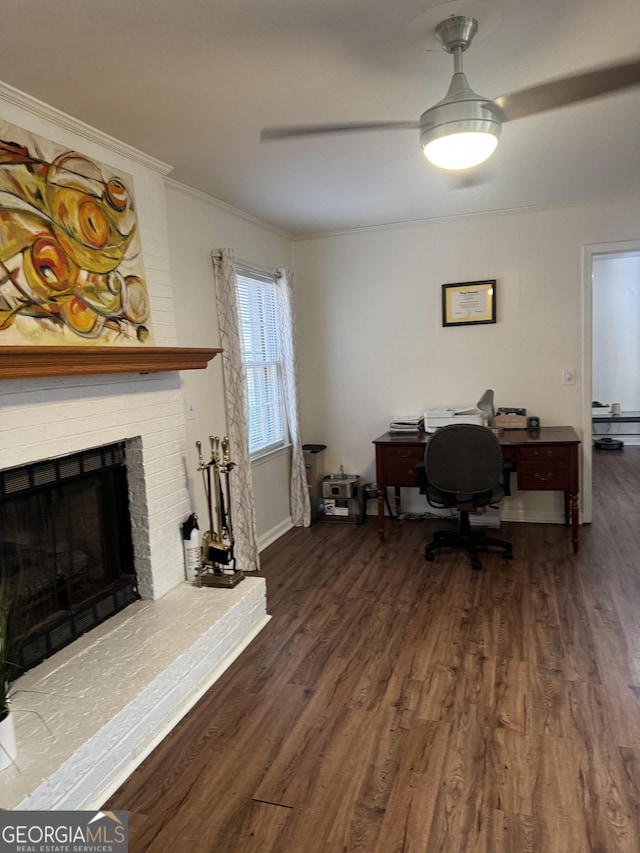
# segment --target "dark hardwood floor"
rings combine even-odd
[[[513,541],[515,560],[506,562],[498,554],[483,556],[484,571],[474,573],[463,555],[443,554],[426,564],[422,549],[435,522],[406,520],[387,525],[387,542],[379,543],[373,517],[363,526],[319,524],[289,532],[262,555],[272,621],[169,736],[103,807],[130,810],[130,853],[337,853],[344,850],[371,853],[639,853],[640,841],[640,447],[626,447],[623,453],[594,451],[594,521],[581,529],[580,554],[572,554],[568,529],[558,525],[502,524],[501,535]]]

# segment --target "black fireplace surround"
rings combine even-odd
[[[25,672],[139,598],[135,574],[129,509],[125,441],[87,450],[67,456],[0,471],[0,572],[13,602],[12,619],[16,632],[28,634],[21,646],[21,669]]]

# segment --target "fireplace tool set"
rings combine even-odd
[[[231,519],[231,505],[229,481],[229,475],[236,463],[229,461],[229,437],[209,436],[211,448],[209,461],[205,461],[202,454],[202,445],[200,441],[196,441],[199,457],[198,470],[202,472],[203,482],[207,502],[209,519],[209,528],[202,536],[202,565],[196,570],[196,586],[233,587],[244,578],[243,573],[237,570],[234,554],[234,543]]]

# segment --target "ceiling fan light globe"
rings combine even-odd
[[[487,160],[494,152],[498,143],[498,135],[484,131],[462,131],[440,136],[424,144],[424,154],[428,161],[439,168],[451,171],[464,170],[479,165]]]
[[[447,170],[464,170],[480,164],[490,157],[496,147],[501,133],[503,116],[498,107],[492,102],[470,90],[462,73],[455,73],[449,91],[444,99],[423,113],[420,119],[419,141],[426,158],[434,165]]]

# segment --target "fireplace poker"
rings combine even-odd
[[[228,436],[222,439],[221,447],[223,456],[222,459],[223,465],[222,470],[225,475],[226,504],[227,534],[232,547],[234,543],[232,520],[232,511],[229,474],[231,470],[235,467],[235,463],[230,461],[229,450],[229,439]]]
[[[233,552],[231,546],[224,541],[223,532],[224,528],[222,490],[220,479],[220,459],[219,452],[220,436],[210,436],[211,448],[211,467],[213,467],[213,483],[212,490],[216,495],[216,518],[217,524],[214,541],[209,548],[209,560],[221,566],[227,566],[233,561]]]
[[[204,460],[202,453],[202,445],[200,441],[196,441],[196,446],[198,450],[199,458],[199,469],[202,473],[204,489],[207,502],[209,521],[209,529],[203,534],[202,541],[202,547],[203,563],[209,562],[209,551],[213,537],[213,513],[211,499],[210,466]]]
[[[211,451],[211,459],[210,464],[213,470],[212,503],[215,499],[215,507],[216,525],[214,539],[216,545],[222,544],[222,522],[219,498],[219,450],[220,436],[209,436]]]

